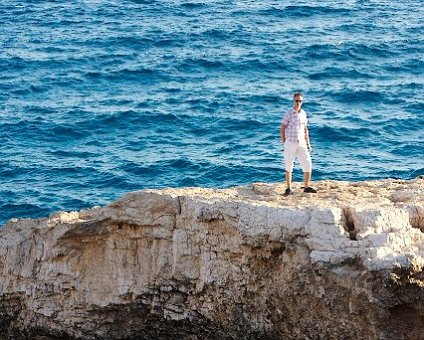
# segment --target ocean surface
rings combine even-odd
[[[284,173],[279,127],[283,113],[291,107],[293,91],[304,91],[304,108],[308,115],[314,162],[313,179],[329,179],[353,181],[386,178],[411,179],[424,174],[424,7],[421,1],[370,0],[314,1],[249,0],[183,1],[172,0],[70,1],[0,1],[0,225],[15,217],[42,217],[59,210],[76,210],[109,203],[127,192],[147,188],[192,186],[225,187],[261,181],[273,182],[282,181]],[[302,180],[302,175],[298,165],[294,175],[295,180]]]

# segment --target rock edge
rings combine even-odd
[[[424,320],[424,180],[419,178],[411,181],[387,180],[352,183],[332,181],[317,182],[319,194],[304,194],[297,185],[294,195],[286,198],[280,194],[285,190],[281,184],[258,183],[226,189],[184,188],[133,192],[108,205],[78,212],[61,212],[39,220],[12,220],[0,230],[0,270],[2,274],[0,285],[0,336],[15,339],[170,339],[177,337],[191,339],[281,339],[341,339],[422,339]]]

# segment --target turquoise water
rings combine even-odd
[[[409,179],[424,174],[423,148],[424,144],[423,111],[424,67],[423,63],[424,11],[421,1],[203,1],[130,1],[108,2],[88,1],[0,1],[0,215],[0,224],[13,217],[41,217],[58,210],[76,210],[110,202],[127,192],[144,188],[191,186],[225,187],[259,181],[279,182],[283,177],[282,149],[279,139],[279,126],[283,112],[290,107],[292,93],[299,90],[305,93],[304,109],[308,112],[314,164],[313,179],[361,180],[393,177]],[[294,179],[301,180],[298,166]]]

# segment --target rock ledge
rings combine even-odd
[[[351,183],[331,181],[316,182],[319,194],[304,194],[298,185],[293,196],[283,198],[284,187],[280,184],[259,183],[226,189],[184,188],[133,192],[108,205],[78,212],[61,212],[39,220],[12,220],[0,230],[0,338],[21,339],[183,339],[299,339],[424,339],[424,178],[410,181],[388,180]]]

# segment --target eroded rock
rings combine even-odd
[[[329,181],[316,182],[319,194],[305,194],[297,187],[293,196],[283,197],[284,186],[278,184],[256,183],[249,186],[226,189],[185,188],[133,192],[107,206],[78,212],[54,214],[43,220],[12,220],[0,230],[0,337],[14,339],[197,339],[342,339],[421,339],[424,332],[424,249],[423,216],[424,179],[410,181],[388,180],[353,183]]]

